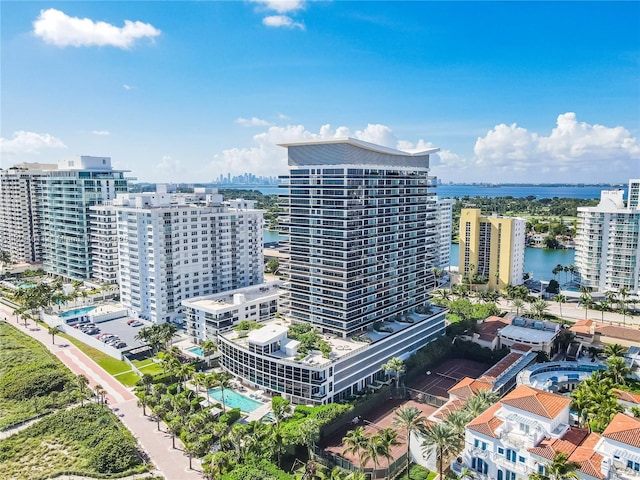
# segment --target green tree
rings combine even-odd
[[[625,359],[622,357],[616,356],[612,356],[606,359],[607,370],[605,374],[608,377],[617,385],[625,385],[627,382],[627,377],[632,374],[632,369],[627,365]]]
[[[444,464],[448,457],[458,452],[462,446],[462,442],[460,437],[447,423],[432,423],[422,430],[423,439],[422,448],[425,455],[430,456],[435,452],[436,456],[436,460],[440,476],[439,479],[444,479],[443,472],[444,468]]]
[[[621,345],[617,344],[606,344],[604,350],[604,354],[608,357],[621,357],[625,354],[627,349]]]
[[[393,357],[386,363],[381,366],[382,370],[394,372],[395,376],[396,383],[396,387],[400,387],[399,378],[400,374],[405,372],[406,368],[404,364],[403,360],[398,357]]]
[[[582,288],[581,287],[581,292],[582,292],[579,299],[579,304],[583,306],[585,309],[585,319],[589,318],[588,317],[588,312],[589,308],[593,305],[593,300],[591,295],[586,289]]]
[[[366,435],[363,427],[358,427],[349,431],[342,440],[342,444],[347,447],[343,450],[343,454],[352,454],[360,459],[363,453],[367,448],[369,444],[369,437]]]
[[[211,365],[211,357],[218,349],[217,344],[213,340],[207,339],[202,342],[201,345],[202,351],[207,360],[207,366],[210,367]]]
[[[538,298],[531,304],[530,313],[535,319],[542,320],[544,317],[548,308],[547,302],[544,299]]]
[[[393,460],[392,449],[394,447],[400,445],[397,432],[392,428],[388,427],[381,430],[375,435],[372,437],[371,442],[375,447],[378,456],[383,457],[387,459],[387,478],[390,478],[390,472],[389,472],[391,460]]]
[[[553,297],[553,301],[557,302],[559,307],[560,315],[562,322],[564,325],[564,320],[562,312],[562,304],[566,303],[567,299],[565,295],[559,294],[558,294]]]
[[[225,372],[224,372],[214,374],[215,382],[215,387],[219,387],[221,390],[221,396],[223,408],[223,412],[226,412],[226,406],[224,394],[224,390],[230,387],[231,376]]]
[[[512,304],[516,309],[516,316],[519,316],[520,310],[520,309],[524,308],[525,304],[524,300],[520,298],[515,298],[512,300]]]
[[[410,451],[411,433],[421,431],[425,428],[426,419],[418,408],[408,406],[410,407],[401,407],[397,410],[394,418],[392,424],[397,427],[401,428],[405,431],[407,446],[407,479],[409,479],[410,457]]]
[[[55,344],[55,335],[59,334],[61,332],[58,326],[49,326],[48,329],[48,334],[50,334],[52,338],[52,344]]]

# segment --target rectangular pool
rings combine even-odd
[[[93,306],[89,306],[87,307],[79,308],[72,310],[67,311],[58,315],[59,318],[68,318],[82,315],[91,311],[95,309],[97,307]]]
[[[199,357],[203,357],[203,353],[202,348],[198,346],[194,346],[187,349],[185,350]]]
[[[225,387],[224,392],[224,399],[226,407],[231,408],[240,408],[241,411],[249,413],[255,410],[264,404],[238,393],[231,389]],[[208,394],[213,398],[220,402],[222,401],[222,396],[220,388],[209,389]]]

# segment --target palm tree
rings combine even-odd
[[[61,332],[58,326],[49,326],[48,329],[48,335],[49,333],[52,337],[52,344],[56,345],[55,344],[55,335],[61,333]]]
[[[562,311],[562,304],[567,302],[567,297],[561,294],[558,294],[553,297],[553,301],[557,302],[559,307],[560,312],[560,316],[562,320],[563,325],[564,321]]]
[[[464,408],[465,411],[474,419],[488,408],[499,400],[499,394],[490,390],[480,390],[470,398]]]
[[[280,427],[281,422],[291,411],[290,401],[280,396],[274,396],[271,401],[271,407],[275,422],[274,431],[274,442],[278,448],[276,448],[277,456],[277,464],[281,466],[281,455],[283,452],[284,448],[280,448],[280,444],[284,445]]]
[[[225,372],[215,374],[215,386],[221,388],[221,399],[223,407],[223,412],[226,412],[226,406],[225,402],[224,393],[225,388],[229,388],[230,384],[231,376]]]
[[[438,289],[433,292],[433,296],[437,298],[444,303],[450,300],[450,294],[448,290],[444,289]]]
[[[520,309],[523,308],[524,308],[525,304],[524,300],[520,298],[515,298],[512,300],[512,304],[516,309],[516,316],[519,316]]]
[[[608,311],[610,306],[609,301],[605,299],[595,303],[595,308],[601,312],[601,320],[603,324],[604,322],[604,312]]]
[[[96,384],[93,389],[96,396],[99,404],[103,404],[104,399],[104,395],[106,392],[103,387],[99,384]]]
[[[176,325],[167,321],[166,323],[162,324],[158,327],[158,334],[163,343],[165,350],[167,347],[167,343],[171,344],[174,337],[178,330]]]
[[[606,361],[607,368],[606,375],[610,377],[615,384],[622,385],[626,384],[626,380],[628,376],[632,373],[632,369],[628,367],[624,358],[617,356],[611,356]]]
[[[390,478],[390,474],[389,470],[391,461],[393,458],[391,451],[394,446],[400,445],[397,432],[392,428],[388,427],[379,431],[371,440],[374,445],[376,445],[378,455],[387,459],[387,478]]]
[[[79,391],[80,391],[81,397],[81,405],[83,405],[83,401],[86,396],[86,391],[88,384],[89,386],[89,381],[86,376],[85,376],[81,374],[75,377],[75,381]]]
[[[186,382],[195,372],[195,365],[191,363],[186,363],[184,364],[180,364],[177,370],[177,374],[179,379],[178,390],[178,394],[180,391],[180,384],[184,388]]]
[[[211,356],[218,350],[217,343],[212,340],[208,339],[201,342],[201,347],[203,354],[207,359],[207,366],[210,367]]]
[[[429,456],[435,451],[439,474],[439,479],[444,480],[443,472],[444,468],[444,463],[449,456],[458,452],[462,445],[461,438],[450,426],[445,423],[435,423],[427,426],[422,432],[424,439],[421,446],[425,455]]]
[[[176,436],[179,436],[183,428],[183,424],[182,420],[179,416],[175,416],[170,420],[167,425],[168,429],[172,436],[172,448],[176,450],[175,444],[175,440]]]
[[[392,423],[393,425],[404,429],[406,435],[407,449],[407,479],[409,479],[410,455],[410,449],[411,433],[420,431],[425,428],[426,419],[418,408],[414,407],[402,407],[397,410]]]
[[[205,376],[203,383],[203,387],[205,388],[207,395],[207,405],[210,406],[211,402],[209,392],[210,389],[215,388],[217,380],[216,379],[216,374],[214,373],[215,374],[210,374]]]
[[[396,388],[400,387],[399,386],[399,377],[401,373],[405,372],[406,368],[404,364],[403,360],[398,357],[392,357],[387,363],[382,365],[381,368],[386,371],[391,371],[395,373],[396,384]]]
[[[530,313],[535,319],[542,320],[545,315],[548,308],[547,302],[541,298],[537,298],[531,305]]]
[[[577,480],[580,478],[577,472],[581,465],[575,462],[568,461],[568,455],[562,451],[555,454],[553,461],[545,466],[545,472],[549,480]]]
[[[362,454],[366,449],[369,443],[369,438],[364,431],[364,427],[358,427],[349,431],[342,440],[342,444],[346,446],[342,454],[352,454],[360,459]]]
[[[147,392],[143,390],[137,393],[138,399],[137,406],[143,408],[143,416],[147,416],[146,413],[146,406],[149,404],[150,396]]]
[[[145,391],[148,395],[150,393],[150,389],[153,384],[154,379],[153,375],[146,373],[144,374],[143,374],[141,378],[141,382],[145,389]]]
[[[621,345],[617,344],[607,344],[604,349],[604,352],[607,357],[622,357],[626,351],[627,349]]]
[[[593,305],[593,300],[591,295],[587,289],[581,286],[581,290],[582,294],[580,296],[579,300],[579,304],[583,305],[585,309],[585,319],[589,318],[588,317],[588,312],[589,308]]]

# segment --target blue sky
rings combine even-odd
[[[286,151],[274,144],[279,142],[347,135],[401,149],[439,146],[443,152],[432,160],[432,172],[444,181],[534,182],[621,182],[640,175],[640,3],[636,2],[497,2],[343,2],[269,0],[210,2],[1,2],[1,105],[2,169],[21,161],[53,162],[71,155],[106,155],[141,181],[205,182],[227,172],[275,175],[286,172]]]

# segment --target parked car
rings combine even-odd
[[[115,345],[116,346],[114,347],[119,349],[127,347],[127,344],[124,342],[121,341]]]
[[[137,321],[135,319],[131,319],[127,321],[127,325],[131,325],[135,322]]]
[[[130,325],[133,327],[138,327],[143,325],[143,323],[139,321],[135,321]]]

